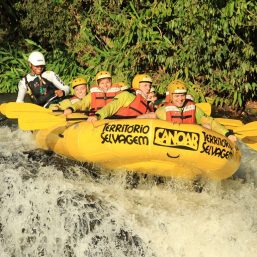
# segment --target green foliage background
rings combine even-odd
[[[198,101],[208,100],[213,102],[217,105],[229,104],[238,107],[243,106],[247,100],[256,99],[256,82],[257,66],[256,61],[257,39],[257,6],[254,0],[204,0],[158,0],[149,1],[103,0],[88,1],[78,0],[69,1],[59,0],[32,0],[20,1],[10,0],[8,6],[1,5],[6,17],[0,23],[6,27],[0,32],[1,50],[1,61],[0,92],[16,92],[18,80],[26,73],[27,66],[26,59],[28,54],[31,50],[40,49],[45,53],[49,68],[58,73],[67,83],[78,74],[82,74],[88,79],[89,84],[93,83],[95,74],[102,69],[112,72],[115,76],[115,80],[122,80],[129,83],[134,75],[139,72],[146,72],[153,76],[155,85],[160,93],[164,93],[167,85],[172,79],[179,78],[186,80],[190,87],[191,92]]]

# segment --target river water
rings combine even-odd
[[[35,257],[39,256],[54,257],[73,256],[71,257],[96,256],[121,257],[125,256],[166,257],[229,257],[233,256],[242,257],[253,257],[257,255],[257,153],[239,142],[242,153],[242,163],[239,170],[234,177],[221,182],[207,181],[202,181],[200,189],[194,182],[134,174],[127,172],[119,172],[103,170],[91,164],[78,163],[56,155],[50,152],[44,152],[36,149],[31,132],[20,131],[14,123],[1,122],[0,130],[0,257]]]

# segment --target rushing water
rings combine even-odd
[[[240,144],[243,156],[241,167],[234,177],[221,182],[205,181],[201,190],[196,190],[194,183],[185,181],[132,174],[124,172],[111,172],[102,170],[90,164],[80,164],[47,152],[36,150],[31,133],[22,131],[15,127],[1,125],[0,131],[0,257],[41,256],[52,257],[77,256],[97,256],[120,257],[125,256],[166,257],[229,257],[233,256],[242,257],[257,257],[257,152],[251,150],[244,145]]]

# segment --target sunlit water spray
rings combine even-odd
[[[187,181],[132,174],[124,172],[111,172],[102,170],[90,164],[79,164],[51,153],[36,150],[31,133],[8,127],[0,127],[0,185],[0,257],[41,256],[54,257],[72,256],[76,257],[89,256],[116,256],[197,257],[229,257],[233,256],[242,257],[256,256],[257,250],[257,190],[255,184],[257,180],[256,152],[250,150],[245,146],[240,144],[243,156],[242,164],[234,178],[220,182],[202,181],[201,193],[197,192],[195,184]]]

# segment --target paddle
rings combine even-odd
[[[215,122],[216,121],[225,126],[226,127],[231,127],[233,130],[233,127],[237,127],[242,126],[244,125],[242,121],[240,120],[233,119],[221,118],[215,118]]]
[[[257,136],[257,121],[253,121],[255,122],[251,122],[239,127],[233,129],[233,130],[235,134],[240,136],[241,137],[253,137]]]
[[[257,137],[244,137],[244,138],[240,140],[249,147],[257,151]]]
[[[5,115],[5,111],[7,103],[2,103],[0,106],[0,114],[1,112],[4,116]]]
[[[39,115],[35,115],[35,113],[27,113],[25,114],[21,114],[18,118],[18,124],[21,129],[26,130],[34,130],[47,129],[51,127],[58,126],[64,126],[66,125],[68,121],[80,121],[87,120],[87,116],[83,117],[67,118],[68,117],[62,115],[58,116],[53,115],[48,113],[42,113]]]
[[[28,130],[46,128],[60,124],[65,124],[69,119],[62,116],[58,117],[51,115],[54,111],[31,103],[22,103],[11,102],[7,103],[1,104],[0,108],[1,112],[9,118],[18,118],[22,116],[21,120],[22,126]],[[256,135],[257,127],[257,122],[252,122],[242,126],[242,122],[238,120],[226,119],[217,118],[220,123],[227,127],[233,127],[234,132],[241,138],[248,136],[252,136]],[[207,112],[210,112],[212,106],[208,103],[197,103],[197,107],[198,106]],[[77,120],[82,120],[87,118],[77,118]],[[44,116],[43,114],[49,114]],[[62,112],[61,110],[57,112]],[[23,124],[27,124],[26,126]]]
[[[6,120],[8,118],[3,114],[5,113],[5,109],[6,103],[4,103],[0,105],[0,122],[2,122]]]
[[[52,111],[52,110],[30,103],[24,103],[8,102],[4,107],[4,114],[9,118],[18,118],[20,114],[31,113],[29,112],[42,113],[51,113]],[[1,111],[2,113],[2,109],[1,107]]]
[[[24,103],[8,102],[4,107],[4,112],[7,117],[12,119],[19,118],[20,115],[23,114],[33,113],[36,115],[38,115],[42,113],[46,113],[50,114],[55,112],[59,113],[63,113],[63,111],[61,110],[53,110],[45,108],[35,104],[29,103]],[[77,111],[74,113],[85,113],[85,111]],[[2,111],[2,105],[1,107],[1,113]]]
[[[46,113],[59,112],[63,112],[59,110],[51,110],[40,106],[35,104],[29,103],[24,103],[8,102],[10,103],[6,103],[3,107],[1,104],[0,109],[3,114],[4,114],[9,118],[18,118],[21,113],[28,113],[32,112],[39,113]],[[196,105],[200,108],[208,115],[212,114],[211,113],[211,105],[208,103],[197,103]],[[81,112],[80,111],[77,111],[77,112]],[[85,111],[81,111],[82,112],[84,112]]]
[[[59,124],[62,125],[66,124],[67,121],[73,121],[84,120],[88,119],[85,117],[68,118],[62,115],[58,116],[52,115],[50,110],[40,107],[38,108],[45,109],[45,113],[41,112],[39,116],[37,112],[33,111],[34,112],[26,112],[20,113],[19,118],[18,116],[19,121],[22,125],[22,128],[28,128],[25,130],[41,129],[41,127],[45,128]],[[257,136],[257,121],[255,121],[241,126],[239,126],[233,129],[234,132],[241,137],[246,136]],[[27,124],[26,126],[23,124]],[[38,122],[38,127],[37,125]]]
[[[57,98],[57,95],[54,96],[47,101],[44,105],[43,107],[47,108],[47,106],[48,108],[51,102],[52,101]]]

